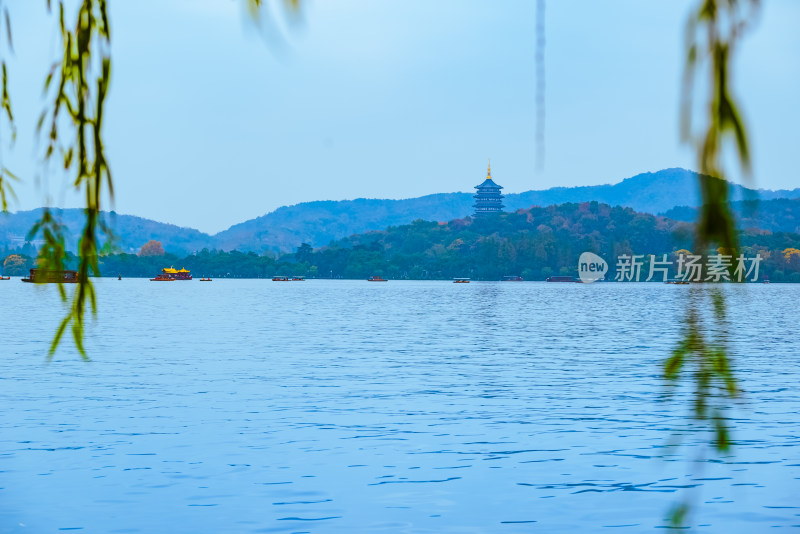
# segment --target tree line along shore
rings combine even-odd
[[[643,272],[648,269],[649,254],[660,258],[665,254],[674,261],[680,253],[713,254],[715,250],[693,251],[694,224],[594,202],[586,202],[520,210],[483,219],[464,218],[442,223],[418,220],[406,225],[389,227],[385,230],[354,235],[317,248],[304,244],[291,253],[277,254],[203,249],[188,255],[172,254],[155,242],[148,243],[136,254],[115,252],[112,247],[106,247],[99,257],[100,276],[152,277],[166,267],[186,268],[196,277],[267,278],[277,275],[294,275],[316,278],[362,279],[376,274],[391,279],[444,279],[467,277],[477,280],[498,280],[507,275],[520,275],[526,280],[543,280],[550,276],[576,276],[579,255],[589,250],[608,260],[610,270],[609,279],[613,279],[616,259],[622,255],[645,254]],[[800,282],[800,234],[754,229],[739,231],[740,254],[761,257],[760,278],[776,282]],[[4,275],[22,276],[35,266],[35,249],[28,245],[17,249],[6,249],[2,262]],[[64,268],[70,268],[78,261],[70,255]]]

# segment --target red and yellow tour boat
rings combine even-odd
[[[453,283],[470,283],[470,278],[454,278],[453,281]]]
[[[387,280],[382,278],[381,276],[372,276],[368,278],[367,281],[374,282],[387,282]]]
[[[154,278],[149,280],[154,281],[164,281],[193,280],[189,270],[183,269],[177,270],[172,267],[168,268],[162,269],[162,272]]]

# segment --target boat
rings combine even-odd
[[[28,277],[24,277],[20,280],[27,283],[78,283],[78,272],[73,270],[52,270],[38,269],[32,268]]]
[[[290,279],[293,281],[305,281],[305,277],[303,276],[294,276]]]
[[[121,274],[118,274],[118,280],[122,280]]]
[[[184,268],[178,270],[173,267],[162,269],[162,272],[152,279],[149,280],[154,281],[185,281],[192,280],[192,276],[189,271]]]
[[[184,268],[177,270],[171,267],[170,269],[166,269],[163,271],[175,275],[172,277],[176,280],[192,280],[192,276],[189,271]]]
[[[454,278],[453,281],[453,283],[470,283],[470,278]]]
[[[689,285],[690,283],[689,281],[682,279],[670,279],[664,282],[665,284],[682,285]]]
[[[553,276],[546,278],[546,282],[575,282],[579,281],[570,276]]]
[[[0,280],[10,280],[10,276],[0,276]]]
[[[290,281],[289,277],[287,276],[273,276],[272,279],[272,281]]]
[[[372,276],[368,278],[367,281],[374,282],[386,282],[387,280],[382,278],[381,276]]]
[[[523,277],[516,275],[507,275],[506,277],[505,275],[501,281],[508,282],[519,282],[523,281]]]
[[[199,279],[199,281],[204,282],[209,282],[213,280],[210,278],[202,277],[204,278]]]

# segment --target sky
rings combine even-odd
[[[694,151],[679,142],[678,119],[684,24],[693,0],[548,0],[546,7],[545,164],[540,172],[535,162],[535,2],[531,0],[306,0],[301,23],[285,24],[282,18],[264,36],[244,14],[244,0],[116,0],[111,2],[113,76],[106,115],[105,135],[116,195],[104,208],[214,233],[282,206],[306,201],[360,198],[406,198],[440,192],[469,191],[484,178],[489,157],[494,178],[507,193],[552,187],[614,183],[636,174],[672,167],[696,168]],[[735,91],[751,135],[754,158],[753,186],[773,189],[800,187],[797,162],[800,80],[799,1],[765,0],[760,19],[743,41],[734,68]],[[3,163],[21,177],[12,211],[51,205],[79,208],[82,199],[71,190],[68,178],[41,165],[34,126],[43,107],[42,86],[47,70],[58,55],[57,21],[46,13],[43,2],[10,2],[15,52],[9,59],[10,90],[18,127],[17,143],[9,149],[7,132],[1,137]]]

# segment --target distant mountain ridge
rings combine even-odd
[[[473,193],[445,193],[400,200],[368,199],[310,202],[280,208],[261,217],[238,224],[214,236],[218,247],[227,250],[289,250],[305,241],[315,247],[326,245],[331,241],[350,235],[409,223],[417,219],[445,222],[472,214]],[[504,201],[507,211],[572,202],[597,201],[613,206],[620,205],[645,213],[660,214],[678,206],[696,207],[701,204],[697,173],[679,168],[673,168],[651,173],[643,173],[614,184],[593,186],[561,187],[506,195]],[[731,200],[791,198],[800,198],[800,188],[792,190],[755,190],[731,183]],[[502,178],[495,178],[502,186]]]
[[[540,206],[573,202],[596,201],[609,204],[630,207],[639,212],[661,214],[677,206],[697,207],[702,203],[698,182],[698,173],[679,168],[672,168],[650,173],[643,173],[623,180],[615,184],[592,186],[568,187],[557,187],[539,191],[530,191],[515,195],[508,195],[509,205],[513,202],[526,205],[521,207]],[[730,184],[730,195],[731,201],[751,200],[755,199],[768,200],[780,198],[800,198],[800,188],[784,190],[750,189],[737,184]]]
[[[113,212],[103,212],[103,216],[116,235],[115,245],[126,252],[137,250],[150,239],[161,241],[166,249],[182,252],[189,252],[211,246],[212,237],[195,229],[187,228],[135,216],[117,214]],[[28,232],[41,216],[44,208],[38,208],[33,210],[21,211],[14,213],[0,214],[0,246],[17,247],[25,244]],[[84,212],[80,209],[61,209],[51,208],[56,213],[60,222],[65,228],[65,238],[67,249],[73,251],[77,250],[77,244],[85,221]],[[41,236],[36,235],[32,241],[35,245],[40,244]],[[99,236],[100,243],[105,244],[105,236]]]
[[[304,242],[318,247],[351,235],[407,224],[418,219],[443,222],[464,217],[472,213],[473,193],[458,192],[433,194],[409,199],[360,199],[337,201],[316,201],[281,207],[260,217],[242,222],[212,236],[195,230],[128,215],[106,214],[118,238],[116,243],[123,251],[135,251],[150,239],[161,241],[165,248],[178,254],[192,252],[203,248],[262,252],[267,251],[291,251]],[[506,195],[504,201],[507,211],[572,202],[598,201],[613,206],[625,206],[644,213],[661,214],[680,206],[697,207],[700,203],[697,173],[679,168],[635,175],[615,184],[573,187],[558,187]],[[30,228],[41,213],[40,209],[0,215],[0,246],[19,246]],[[763,200],[800,198],[800,188],[791,190],[755,190],[731,184],[731,199],[737,201],[759,198]],[[77,209],[59,210],[70,237],[67,244],[73,251],[82,226],[83,212]],[[687,213],[679,213],[675,218],[686,220]],[[772,225],[781,226],[781,222],[773,221]],[[495,179],[502,185],[502,176]]]

